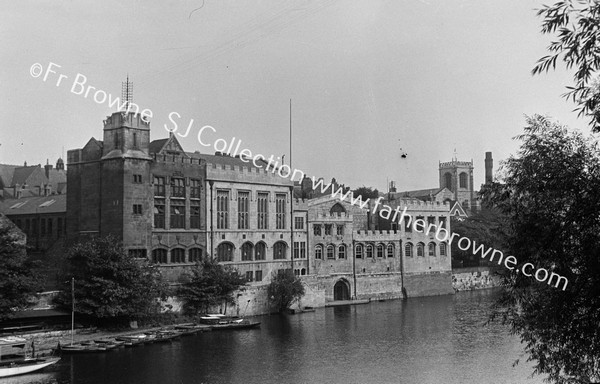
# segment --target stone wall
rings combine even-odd
[[[450,271],[445,272],[415,273],[404,274],[404,285],[407,297],[426,296],[449,294],[454,293],[452,286],[452,275]]]

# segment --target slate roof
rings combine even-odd
[[[167,137],[166,139],[162,139],[151,141],[149,145],[149,153],[158,153],[162,149],[169,139]]]
[[[66,194],[62,195],[55,195],[15,199],[11,199],[0,201],[0,212],[7,216],[31,214],[66,213]]]

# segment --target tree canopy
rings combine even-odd
[[[272,280],[268,287],[268,296],[272,305],[277,311],[282,312],[288,309],[293,303],[301,298],[305,293],[304,287],[300,278],[294,275],[291,269],[289,269],[277,274],[272,279]]]
[[[40,287],[40,280],[38,275],[35,271],[36,263],[27,257],[24,237],[20,237],[17,229],[4,218],[0,216],[0,321],[9,318],[14,314],[14,309],[22,308],[27,306],[29,297],[34,294]]]
[[[75,280],[75,309],[77,313],[89,315],[99,319],[123,319],[142,318],[157,312],[160,307],[158,299],[166,296],[166,285],[156,267],[151,265],[145,260],[137,260],[126,254],[121,245],[113,236],[101,238],[97,237],[75,244],[67,250],[67,258],[71,273],[66,275],[62,292],[58,299],[59,304],[67,308],[71,308],[71,282],[66,280],[72,276]]]
[[[375,199],[379,197],[379,192],[378,190],[371,187],[361,186],[363,187],[356,188],[353,192],[354,197],[355,197],[361,196],[362,201],[366,201],[368,199]]]
[[[247,282],[238,272],[228,267],[224,266],[213,260],[207,258],[193,266],[185,282],[178,288],[177,293],[178,297],[183,301],[185,312],[196,314],[200,311],[208,311],[211,306],[219,305],[223,303],[234,303],[233,293]]]
[[[517,137],[522,143],[517,154],[506,161],[502,169],[504,183],[494,185],[485,192],[485,201],[494,204],[507,218],[507,251],[519,260],[519,265],[507,277],[506,286],[495,310],[495,316],[500,316],[521,339],[535,364],[535,373],[547,374],[552,383],[587,383],[600,381],[600,333],[597,328],[600,323],[600,193],[600,157],[597,141],[570,130],[540,115],[528,118],[524,133]],[[567,278],[568,283],[564,290],[519,273],[524,262],[530,262],[537,268],[544,268]]]
[[[585,115],[591,118],[590,124],[593,131],[600,132],[600,86],[596,74],[600,67],[600,52],[598,48],[600,44],[600,2],[580,0],[561,0],[550,6],[546,6],[538,10],[538,16],[543,17],[542,28],[542,34],[556,34],[557,39],[548,46],[549,55],[540,58],[532,71],[533,75],[556,68],[557,59],[561,56],[568,69],[575,68],[574,85],[567,87],[568,91],[563,95],[579,104],[579,115]]]

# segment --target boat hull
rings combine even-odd
[[[5,366],[0,365],[0,378],[25,374],[40,370],[56,363],[61,359],[59,358],[49,358],[47,359],[43,359],[25,360],[21,362],[18,362]]]

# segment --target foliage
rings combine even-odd
[[[160,307],[158,299],[165,297],[167,292],[166,285],[158,269],[144,260],[136,260],[127,255],[118,241],[112,235],[102,238],[92,238],[86,241],[78,243],[69,248],[67,252],[67,258],[70,268],[70,276],[74,277],[75,311],[80,314],[90,315],[98,319],[121,319],[142,318],[157,312]],[[71,279],[63,283],[62,291],[57,301],[64,308],[71,308]]]
[[[13,226],[0,220],[0,321],[12,317],[15,308],[22,308],[27,306],[28,298],[40,288],[40,277],[35,271],[36,263],[27,257],[24,240],[19,237],[18,233]]]
[[[586,115],[591,117],[590,125],[595,132],[600,132],[600,88],[593,76],[600,68],[600,52],[598,48],[600,44],[600,2],[594,1],[570,0],[562,0],[550,6],[545,6],[538,11],[538,16],[543,17],[542,28],[542,34],[556,34],[558,39],[552,42],[548,47],[550,54],[539,59],[532,71],[533,74],[546,72],[551,68],[555,69],[557,59],[561,56],[568,69],[575,67],[574,86],[567,86],[568,92],[563,95],[579,104],[578,110],[580,115]]]
[[[294,275],[290,268],[282,273],[279,273],[273,277],[271,282],[268,287],[268,296],[270,299],[271,305],[280,312],[287,310],[293,303],[301,298],[305,293],[304,287],[300,278]]]
[[[517,137],[522,143],[516,157],[511,157],[503,164],[504,184],[496,184],[486,192],[486,201],[493,204],[508,217],[506,249],[519,260],[519,265],[507,278],[507,284],[495,309],[494,317],[500,316],[523,341],[532,361],[536,361],[535,372],[549,375],[549,381],[556,383],[587,383],[600,380],[600,333],[597,328],[600,321],[600,193],[600,159],[597,142],[550,121],[546,118],[537,115],[528,119],[524,134]],[[524,262],[530,262],[537,268],[544,268],[569,279],[566,288],[537,281],[518,272]]]
[[[192,268],[187,280],[177,289],[177,294],[184,304],[184,310],[188,313],[197,314],[200,310],[206,312],[211,306],[226,303],[234,303],[233,292],[241,287],[247,282],[238,272],[220,264],[213,260],[207,258],[198,263]]]
[[[357,188],[353,191],[353,195],[355,198],[359,196],[361,196],[361,201],[365,201],[368,199],[377,199],[379,196],[379,192],[378,190],[371,187],[362,186],[362,187]]]
[[[492,207],[482,207],[481,211],[460,221],[453,221],[451,226],[452,232],[457,233],[479,244],[485,244],[486,248],[491,247],[499,250],[505,248],[505,217],[499,210]],[[482,260],[479,254],[474,255],[472,249],[462,250],[457,246],[458,242],[455,241],[451,243],[451,249],[452,259],[456,261],[461,261],[463,266],[487,265],[490,261],[486,259]],[[496,267],[497,263],[495,261],[490,264]]]

